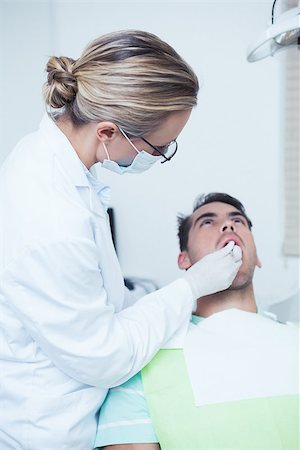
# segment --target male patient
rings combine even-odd
[[[201,298],[197,301],[197,309],[192,319],[183,349],[162,349],[141,372],[121,386],[110,390],[105,403],[101,410],[98,433],[95,445],[110,450],[224,450],[299,450],[298,372],[297,355],[299,331],[294,324],[283,324],[266,315],[258,314],[252,282],[255,266],[260,266],[251,230],[252,224],[243,206],[237,199],[222,193],[211,193],[198,198],[191,216],[179,218],[179,238],[181,251],[178,258],[179,267],[186,270],[199,259],[232,241],[241,248],[243,263],[231,287],[224,291]]]

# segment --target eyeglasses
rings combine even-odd
[[[164,146],[155,146],[153,145],[143,137],[140,137],[141,141],[142,140],[158,153],[160,155],[165,159],[160,163],[164,163],[171,160],[174,156],[176,153],[178,148],[178,144],[176,140],[171,141],[170,143]]]

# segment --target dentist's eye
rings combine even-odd
[[[153,150],[152,155],[155,156],[159,156],[163,153],[165,152]],[[159,149],[157,146],[158,150],[159,150]]]
[[[156,146],[159,151],[164,154],[165,153],[166,153],[168,149],[168,145],[164,145],[166,146]]]

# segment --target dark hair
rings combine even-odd
[[[233,206],[240,211],[245,218],[248,224],[250,231],[252,227],[252,223],[245,211],[243,204],[237,199],[225,193],[212,192],[207,194],[202,194],[198,197],[196,199],[193,206],[193,211],[191,215],[185,216],[181,214],[177,215],[178,225],[178,234],[180,249],[182,251],[187,249],[188,237],[192,222],[192,215],[196,210],[205,205],[209,203],[216,202],[220,202],[228,204]]]

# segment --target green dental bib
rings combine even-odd
[[[299,395],[293,395],[254,399],[214,404],[196,407],[194,401],[193,394],[182,350],[161,350],[154,358],[142,371],[142,376],[146,397],[155,431],[158,437],[162,450],[299,450]]]

